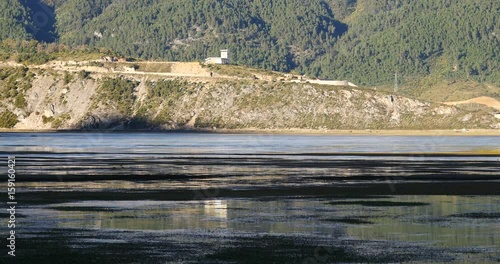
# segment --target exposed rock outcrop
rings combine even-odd
[[[78,74],[37,70],[34,75],[30,89],[24,91],[26,106],[22,108],[16,107],[11,98],[2,99],[0,107],[0,111],[9,110],[17,115],[19,121],[14,128],[42,130],[49,129],[178,129],[215,128],[242,129],[247,128],[290,129],[294,128],[315,129],[451,129],[474,128],[498,128],[498,120],[491,113],[481,112],[468,112],[452,106],[431,103],[361,88],[339,87],[306,83],[276,82],[260,80],[224,79],[204,81],[197,79],[166,79],[160,76],[142,76],[130,75],[112,76],[96,73],[82,79]],[[103,91],[102,86],[104,78],[130,79],[135,88],[130,92],[132,96],[125,96],[116,86]],[[161,90],[154,88],[159,83],[166,87]],[[65,74],[70,74],[70,82]],[[111,97],[107,93],[115,93]]]

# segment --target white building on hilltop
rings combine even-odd
[[[230,63],[229,56],[229,51],[226,49],[220,50],[221,54],[221,57],[210,57],[205,59],[205,63],[208,64],[228,64]]]

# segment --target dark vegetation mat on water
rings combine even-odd
[[[388,201],[331,201],[333,202],[328,202],[328,204],[333,205],[354,205],[371,206],[375,207],[390,206],[424,206],[429,205],[429,203],[417,202],[408,202]]]
[[[26,231],[18,239],[16,263],[83,263],[167,263],[178,262],[201,263],[344,263],[389,263],[428,259],[430,255],[435,259],[446,259],[446,256],[429,248],[395,242],[369,242],[331,238],[288,236],[277,235],[237,234],[197,231],[173,233],[153,232],[112,231],[58,228],[35,232]],[[0,256],[0,263],[8,263],[8,256]],[[386,248],[399,248],[394,252]]]

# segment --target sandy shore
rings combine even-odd
[[[484,129],[440,130],[373,130],[369,129],[365,130],[326,130],[304,129],[230,129],[191,129],[169,130],[90,130],[86,131],[76,130],[42,130],[4,129],[0,128],[0,133],[42,133],[65,132],[117,132],[122,133],[147,132],[157,133],[160,132],[183,132],[220,133],[249,134],[293,134],[316,135],[378,135],[411,136],[500,136],[500,129]]]
[[[237,133],[258,133],[281,134],[299,134],[338,135],[390,135],[413,136],[500,136],[500,130],[490,129],[478,129],[456,130],[370,130],[372,129],[364,130],[324,130],[302,129],[252,129],[230,130],[221,129],[216,132]]]

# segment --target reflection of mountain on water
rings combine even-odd
[[[217,199],[198,201],[91,201],[71,203],[63,203],[35,209],[29,209],[29,215],[41,219],[55,219],[56,221],[35,221],[45,229],[51,227],[52,223],[56,223],[57,227],[111,230],[144,230],[184,232],[213,231],[229,232],[234,234],[275,235],[295,235],[311,237],[325,237],[339,239],[374,241],[428,242],[433,240],[434,245],[445,247],[468,247],[472,246],[497,247],[499,243],[497,229],[499,196],[415,196],[402,196],[323,198],[317,199],[303,198],[283,199],[278,201],[262,197],[258,199]]]
[[[482,245],[498,246],[500,242],[491,225],[499,219],[470,219],[466,220],[455,217],[467,212],[498,212],[498,206],[499,198],[495,196],[402,196],[395,199],[400,202],[420,202],[429,203],[431,206],[388,207],[383,210],[373,212],[372,216],[376,219],[374,224],[361,227],[355,226],[349,226],[346,230],[349,235],[364,240],[386,240],[426,242],[431,241],[449,247],[466,247]]]
[[[322,233],[326,235],[338,237],[345,234],[344,227],[340,225],[328,225],[312,220],[320,217],[327,217],[335,213],[327,208],[318,207],[318,204],[313,205],[306,201],[285,200],[281,201],[224,200],[207,200],[203,201],[177,202],[143,201],[100,201],[60,204],[54,208],[61,208],[56,213],[60,227],[130,230],[208,230],[227,229],[237,231],[264,233],[287,234]]]
[[[146,230],[171,230],[194,229],[215,229],[226,228],[226,219],[227,215],[225,202],[216,200],[204,203],[194,202],[169,202],[137,201],[117,202],[118,201],[92,203],[63,204],[59,205],[62,208],[72,207],[71,211],[57,214],[59,218],[73,219],[73,221],[61,221],[61,226],[66,227],[94,228],[103,229]],[[80,212],[78,208],[82,208]]]

